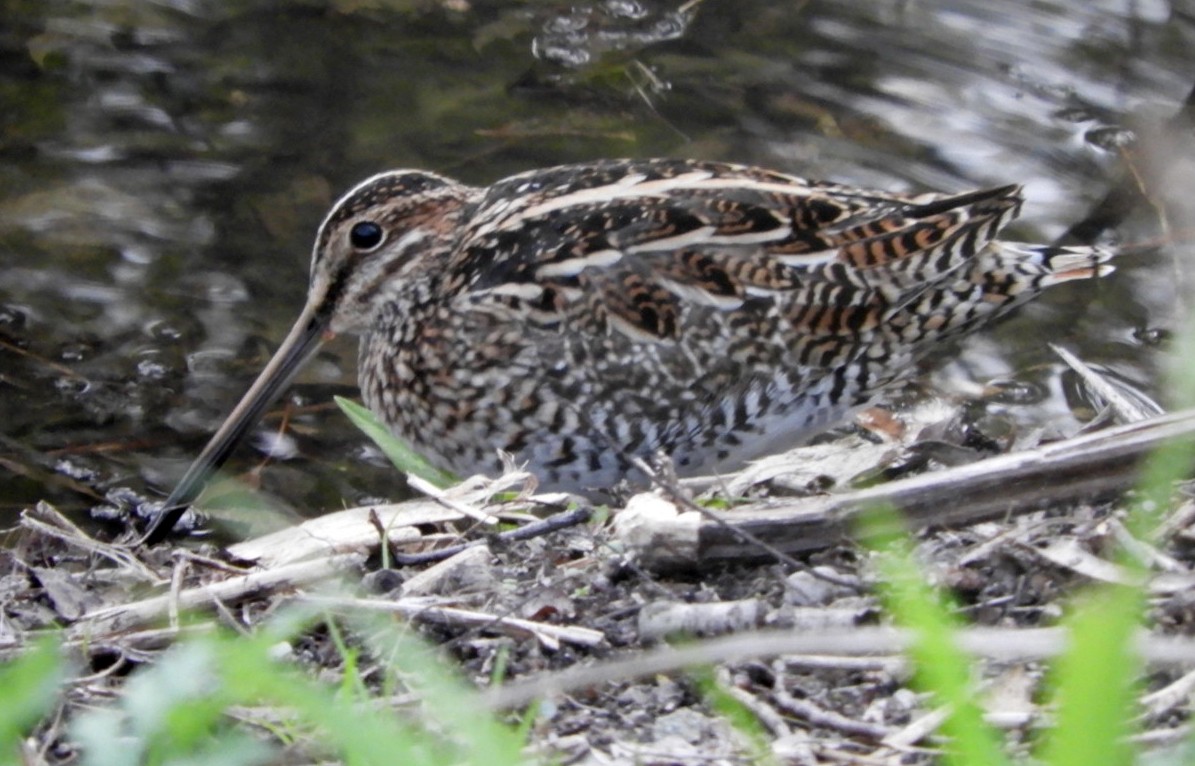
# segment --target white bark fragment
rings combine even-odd
[[[632,497],[625,507],[615,515],[613,523],[615,538],[625,545],[629,555],[644,566],[665,569],[671,566],[691,566],[698,557],[698,532],[702,518],[699,513],[690,511],[682,512],[673,503],[657,495],[645,493]]]

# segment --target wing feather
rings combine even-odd
[[[956,195],[881,194],[740,166],[712,163],[614,161],[531,172],[495,184],[474,214],[452,262],[466,288],[462,298],[474,309],[524,314],[528,320],[548,329],[567,323],[598,333],[621,332],[636,340],[666,341],[681,336],[690,306],[732,311],[753,300],[772,300],[789,320],[815,336],[830,336],[872,327],[887,314],[917,299],[927,287],[947,281],[988,245],[1002,226],[1018,214],[1023,199],[1016,185]]]

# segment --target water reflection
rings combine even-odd
[[[302,303],[311,236],[326,206],[342,188],[384,167],[423,167],[483,183],[530,167],[607,156],[677,155],[758,163],[815,177],[884,188],[954,190],[1013,181],[1026,184],[1029,200],[1021,237],[1050,239],[1081,218],[1125,171],[1125,156],[1145,141],[1133,118],[1171,115],[1190,88],[1192,17],[1160,1],[999,5],[978,2],[854,3],[810,2],[517,4],[496,2],[376,3],[323,0],[279,5],[262,1],[90,2],[9,2],[0,39],[0,180],[0,402],[8,480],[0,483],[0,515],[46,496],[75,510],[95,503],[85,489],[156,492],[168,487],[277,343]],[[1133,334],[1170,326],[1186,274],[1166,262],[1137,258],[1104,285],[1060,290],[1017,322],[968,345],[945,370],[980,380],[1017,377],[1052,394],[1016,416],[1048,423],[1069,411],[1058,381],[1062,367],[1040,340],[1047,337],[1142,384],[1151,378],[1155,356]],[[393,491],[395,482],[338,415],[321,408],[333,392],[353,392],[355,349],[341,346],[317,361],[298,390],[304,405],[290,420],[301,456],[264,472],[266,485],[310,512]],[[1165,153],[1156,175],[1181,198],[1192,175],[1186,146]],[[1120,236],[1136,240],[1159,235],[1158,216],[1147,213],[1121,227]]]
[[[694,18],[701,0],[690,0],[674,10],[658,3],[650,5],[632,0],[603,0],[597,3],[577,5],[550,14],[532,41],[531,50],[535,57],[569,68],[582,67],[609,53],[639,51],[656,44],[681,38]]]

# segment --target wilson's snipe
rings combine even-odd
[[[1107,251],[1008,244],[993,239],[1023,203],[1018,186],[953,195],[900,195],[815,182],[757,168],[680,160],[625,160],[560,167],[520,174],[480,190],[425,171],[380,173],[355,187],[335,205],[317,232],[307,305],[284,343],[174,491],[153,534],[164,533],[228,454],[323,339],[336,332],[361,334],[359,380],[366,404],[429,459],[462,475],[499,469],[499,448],[527,463],[547,487],[583,490],[608,486],[628,470],[628,458],[665,450],[682,473],[711,472],[786,446],[837,420],[900,375],[934,344],[977,328],[1055,283],[1107,274]]]

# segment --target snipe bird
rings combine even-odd
[[[360,334],[359,382],[366,405],[431,461],[460,475],[499,470],[499,449],[526,463],[547,488],[587,491],[608,486],[630,471],[630,458],[664,450],[682,475],[719,471],[791,444],[841,419],[940,342],[973,331],[1059,282],[1102,276],[1110,271],[1108,250],[1012,244],[994,239],[1024,202],[1018,185],[958,194],[896,194],[808,180],[755,167],[683,160],[620,160],[538,169],[478,189],[426,171],[398,170],[368,178],[339,199],[317,231],[307,303],[286,340],[170,496],[152,534],[160,537],[324,339],[339,332]]]

